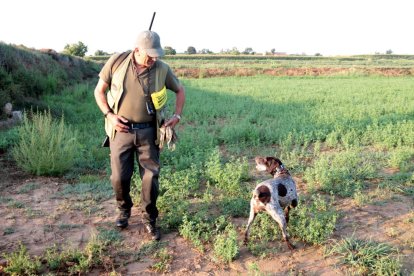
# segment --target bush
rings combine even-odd
[[[350,237],[335,243],[331,246],[327,247],[325,253],[327,255],[338,255],[344,264],[349,265],[352,269],[351,273],[355,272],[359,275],[400,275],[400,271],[402,266],[397,254],[397,250],[386,244],[369,241],[360,240]]]
[[[63,116],[59,122],[52,120],[50,112],[46,112],[31,113],[31,121],[25,113],[22,125],[18,128],[19,136],[19,140],[12,151],[13,156],[17,163],[23,170],[36,175],[61,175],[73,166],[77,152],[77,133],[73,131],[65,125]]]
[[[241,184],[243,180],[244,181],[248,179],[248,164],[246,158],[242,158],[238,159],[232,157],[229,162],[221,165],[220,154],[218,147],[211,154],[209,159],[205,165],[206,169],[205,170],[206,177],[210,182],[215,184],[218,189],[219,189],[227,195],[238,196],[242,195],[244,191]]]
[[[373,177],[375,170],[374,165],[369,160],[369,156],[364,156],[360,152],[353,150],[348,150],[348,151],[331,154],[321,154],[319,158],[315,163],[313,167],[305,170],[304,178],[308,183],[310,189],[315,190],[319,189],[325,192],[337,194],[344,197],[348,197],[352,195],[363,187],[363,181]]]
[[[83,42],[79,41],[78,43],[68,44],[65,45],[64,49],[64,53],[67,54],[82,57],[84,57],[86,53],[88,50],[88,48]]]
[[[18,251],[8,254],[3,255],[7,262],[7,267],[5,267],[4,272],[13,275],[34,275],[39,271],[41,267],[41,263],[38,258],[32,259],[28,253],[26,248],[24,245],[20,244]]]
[[[288,233],[308,243],[313,244],[321,244],[328,239],[333,232],[335,228],[338,215],[333,205],[333,197],[330,202],[325,201],[320,195],[314,195],[307,203],[306,200],[302,200],[292,214],[288,226]]]
[[[232,261],[238,256],[239,252],[239,248],[237,240],[237,236],[238,236],[237,232],[234,228],[233,224],[229,223],[226,227],[223,233],[218,235],[214,242],[214,254],[221,262],[228,263]]]

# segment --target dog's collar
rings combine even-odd
[[[281,166],[275,168],[274,170],[270,172],[274,177],[276,177],[281,174],[289,174],[288,170],[287,170],[283,164],[279,165]]]

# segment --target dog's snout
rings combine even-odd
[[[293,207],[297,207],[298,203],[297,199],[293,199],[291,204],[292,206]]]

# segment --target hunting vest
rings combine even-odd
[[[165,82],[168,71],[168,66],[161,61],[157,60],[154,66],[156,66],[155,79],[155,91],[151,92],[150,91],[152,102],[156,110],[157,136],[156,144],[158,145],[160,140],[160,135],[159,128],[164,124],[166,108],[167,96]],[[119,65],[113,73],[110,88],[107,94],[107,102],[109,106],[113,111],[114,114],[118,114],[119,108],[119,102],[124,91],[124,81],[126,73],[132,58],[133,52],[131,52]],[[113,140],[117,132],[109,120],[105,117],[105,131],[109,138]]]

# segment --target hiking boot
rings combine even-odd
[[[145,223],[145,228],[148,234],[150,234],[152,240],[154,240],[159,241],[161,237],[161,234],[159,229],[155,227],[155,223]]]
[[[128,219],[130,218],[131,214],[131,210],[121,210],[116,220],[116,226],[123,229],[124,227],[125,229],[128,225]]]

